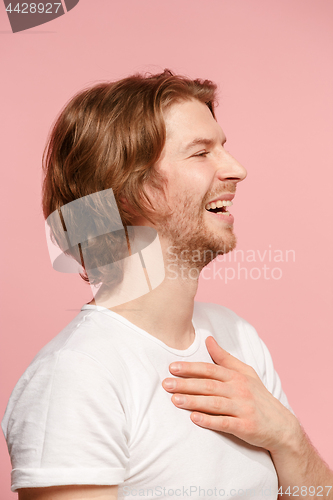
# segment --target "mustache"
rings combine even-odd
[[[204,206],[212,199],[221,197],[222,196],[227,193],[231,194],[235,194],[236,192],[236,187],[237,187],[235,183],[230,181],[227,181],[220,185],[218,189],[209,192],[205,197],[203,203]]]

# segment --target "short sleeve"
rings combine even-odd
[[[45,358],[27,374],[23,375],[12,393],[2,424],[12,464],[12,491],[26,487],[40,487],[75,484],[115,485],[123,482],[129,458],[128,446],[128,429],[124,407],[120,399],[121,389],[121,376],[118,380],[98,361],[84,353],[66,349]]]

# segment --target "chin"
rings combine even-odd
[[[217,255],[221,255],[227,253],[231,251],[235,248],[237,244],[237,240],[236,236],[233,232],[233,228],[234,227],[230,226],[225,229],[220,237],[217,237],[216,230],[212,236],[211,250],[217,253]]]

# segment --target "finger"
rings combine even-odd
[[[237,371],[240,373],[248,373],[249,369],[253,369],[251,367],[237,358],[233,356],[228,352],[221,347],[212,336],[206,337],[206,346],[209,353],[212,359],[217,365],[222,366],[231,370]]]
[[[234,401],[230,399],[218,396],[197,396],[185,395],[176,393],[172,396],[171,400],[178,408],[190,410],[200,412],[204,412],[205,414],[220,415],[236,416],[237,412],[237,408]]]
[[[172,374],[178,377],[189,378],[206,378],[218,380],[222,382],[226,382],[232,379],[232,374],[230,370],[224,367],[217,364],[212,363],[198,362],[175,362],[170,364],[169,369]]]
[[[197,425],[201,427],[216,431],[232,434],[238,437],[242,436],[241,426],[241,422],[239,418],[233,416],[221,415],[218,416],[205,414],[206,413],[193,412],[190,417],[192,421]]]
[[[182,378],[168,378],[162,381],[162,385],[164,389],[171,393],[177,393],[193,395],[213,395],[227,397],[231,397],[231,391],[229,385],[222,382],[210,379]]]

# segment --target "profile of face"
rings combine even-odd
[[[135,217],[134,226],[152,226],[158,233],[154,246],[141,227],[133,228],[122,248],[126,253],[122,278],[117,284],[105,281],[105,271],[103,285],[94,295],[96,302],[106,307],[113,307],[144,295],[159,285],[170,270],[168,264],[175,262],[175,255],[178,264],[189,271],[195,268],[199,271],[219,254],[227,253],[235,247],[236,239],[233,229],[233,217],[229,212],[229,208],[235,195],[237,183],[246,177],[246,171],[224,148],[226,137],[207,106],[198,100],[193,99],[175,103],[165,111],[166,141],[160,157],[155,167],[165,180],[164,193],[151,184],[145,184],[146,191],[155,209],[155,225],[143,217]],[[109,266],[111,279],[114,275],[113,261],[96,265],[96,250],[94,237],[118,231],[125,237],[119,213],[117,208],[118,217],[110,219],[109,201],[115,201],[112,189],[80,198],[64,206],[61,210],[72,245],[81,242],[81,251],[85,264],[89,263],[88,247],[84,243],[87,239],[92,245],[92,265],[86,267],[90,279],[90,269]],[[65,232],[56,210],[48,219],[56,216],[61,234]],[[74,228],[79,228],[82,234],[71,233],[71,219],[75,220]],[[88,227],[92,230],[94,238],[87,238]],[[100,222],[102,211],[105,215],[105,225]],[[95,219],[97,205],[99,216],[97,225]],[[106,196],[106,200],[99,199],[101,195]],[[168,259],[171,250],[172,258]],[[88,206],[82,206],[86,201]],[[172,271],[174,277],[174,265]]]
[[[156,225],[162,246],[166,249],[172,246],[173,252],[179,256],[194,254],[198,257],[188,265],[201,269],[219,254],[227,253],[235,247],[236,239],[233,229],[234,218],[228,211],[236,191],[237,183],[246,178],[246,169],[224,149],[226,138],[222,129],[212,115],[208,107],[200,101],[193,99],[174,104],[164,113],[166,129],[166,142],[160,158],[155,167],[166,178],[165,198],[148,186],[147,192],[160,218]],[[139,225],[146,225],[148,221],[140,220]]]

